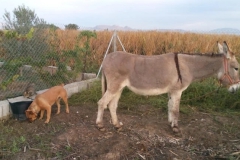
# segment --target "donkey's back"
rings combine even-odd
[[[174,58],[175,54],[171,53],[162,55],[150,56],[146,56],[136,55],[124,52],[119,51],[115,52],[109,54],[105,59],[103,65],[103,72],[106,77],[107,83],[109,89],[113,90],[113,88],[119,89],[119,85],[122,88],[126,86],[131,90],[136,93],[144,95],[155,95],[167,92],[172,87],[170,86],[177,83],[178,79],[177,69],[175,65],[175,60]]]

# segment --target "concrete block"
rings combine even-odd
[[[36,91],[37,94],[40,94],[48,90],[49,89],[43,89],[45,90]]]
[[[87,85],[88,81],[81,81],[80,83],[79,81],[78,88],[79,92],[83,90],[85,90],[89,87]]]
[[[0,62],[0,67],[2,67],[4,63],[5,62]]]
[[[11,113],[9,104],[7,100],[3,100],[5,101],[0,101],[0,119],[4,119],[8,118],[8,117],[10,114]]]
[[[56,73],[58,68],[59,67],[53,66],[46,66],[48,67],[43,67],[43,70],[48,72],[52,75]],[[70,71],[71,71],[71,67],[70,66],[66,66],[67,70]]]
[[[96,78],[96,73],[83,73],[82,81],[83,80],[93,79]]]
[[[66,90],[69,98],[70,97],[74,94],[77,93],[78,93],[78,87],[76,83],[69,85],[65,85],[64,87]]]

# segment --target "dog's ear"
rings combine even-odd
[[[34,114],[33,111],[32,111],[28,109],[25,111],[25,113],[30,115]]]

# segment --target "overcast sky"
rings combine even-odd
[[[224,1],[216,0],[55,0],[0,0],[0,24],[4,22],[3,16],[6,10],[12,14],[14,9],[23,4],[30,9],[35,11],[38,17],[43,19],[49,23],[53,23],[57,26],[61,27],[67,24],[72,23],[76,24],[80,27],[94,27],[97,25],[110,25],[127,26],[136,29],[173,29],[196,30],[206,31],[219,28],[233,28],[240,29],[240,0],[228,0]]]

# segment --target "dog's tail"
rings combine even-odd
[[[102,81],[101,79],[102,87],[102,96],[103,96],[107,89],[107,84],[106,77],[103,71],[102,72]]]

